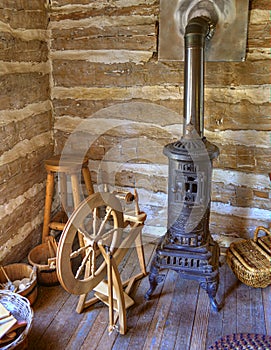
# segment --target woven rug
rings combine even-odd
[[[236,334],[228,335],[224,336],[215,342],[213,345],[209,346],[208,350],[226,350],[230,349],[239,350],[271,350],[271,336],[259,334],[245,333]]]

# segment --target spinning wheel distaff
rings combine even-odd
[[[79,313],[99,300],[103,301],[109,308],[109,332],[116,327],[117,320],[120,320],[118,329],[121,334],[125,334],[127,328],[126,319],[126,309],[131,306],[134,302],[128,295],[135,281],[147,275],[142,244],[142,229],[147,215],[139,210],[137,192],[133,195],[129,193],[118,193],[100,192],[92,194],[81,203],[73,213],[65,226],[59,242],[57,253],[57,272],[59,280],[64,289],[73,294],[80,295],[76,311]],[[141,272],[122,283],[117,267],[133,244],[136,246]],[[124,212],[120,200],[123,196],[126,203],[134,203],[134,211]],[[87,301],[87,295],[92,289],[95,293],[93,297]],[[130,230],[123,230],[130,226]]]

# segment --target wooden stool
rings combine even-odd
[[[81,201],[80,194],[79,177],[81,170],[86,188],[89,195],[94,193],[90,172],[88,166],[88,159],[86,158],[82,159],[78,157],[73,157],[65,158],[58,155],[44,161],[47,173],[46,190],[44,214],[44,219],[42,237],[42,243],[46,242],[48,238],[50,229],[59,230],[63,230],[68,218],[66,214],[67,206],[67,175],[69,175],[71,179],[71,184],[73,199],[73,210],[77,207]],[[51,219],[51,213],[54,190],[54,174],[58,172],[60,179],[60,192],[63,210],[59,212]]]

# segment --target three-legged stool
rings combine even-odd
[[[50,229],[57,230],[63,230],[68,218],[66,214],[67,210],[67,176],[70,176],[73,201],[73,210],[81,203],[79,181],[82,172],[83,177],[86,188],[89,195],[94,193],[90,172],[88,166],[88,159],[86,158],[82,159],[78,157],[71,156],[66,159],[58,155],[46,160],[45,161],[45,166],[47,173],[46,190],[44,214],[44,219],[42,237],[42,243],[46,242],[49,235]],[[51,214],[54,191],[54,174],[59,174],[60,184],[60,193],[62,204],[62,211],[58,212],[51,220]]]

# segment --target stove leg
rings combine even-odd
[[[217,303],[216,296],[217,291],[218,287],[219,279],[218,276],[215,280],[202,282],[200,283],[200,287],[206,291],[209,297],[212,309],[216,312],[217,312],[221,309],[222,305]]]
[[[150,270],[149,277],[150,288],[149,289],[144,296],[145,300],[149,300],[154,291],[158,284],[159,283],[161,283],[164,279],[164,275],[159,275],[159,266],[157,263],[157,256],[155,256],[151,264]]]

